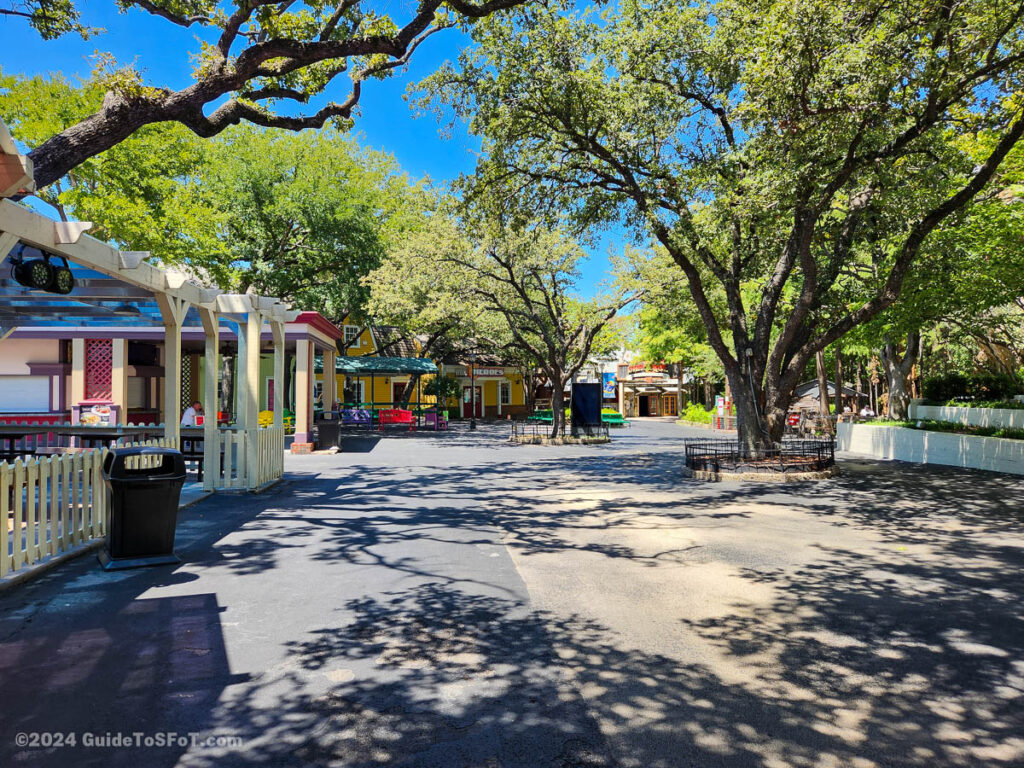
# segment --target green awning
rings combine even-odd
[[[436,364],[427,359],[419,358],[364,356],[337,356],[336,361],[336,373],[354,376],[420,374],[436,374],[438,370]]]

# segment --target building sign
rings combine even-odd
[[[635,373],[646,372],[667,373],[669,367],[664,363],[637,362],[629,365],[628,370],[631,374]]]
[[[474,371],[474,366],[469,366],[467,370],[467,375],[474,375],[477,377],[505,377],[505,367],[483,367],[475,368],[475,374]]]
[[[602,386],[603,398],[610,399],[616,397],[616,375],[613,373],[602,373]]]

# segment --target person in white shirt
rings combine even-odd
[[[198,426],[197,417],[203,417],[203,410],[202,405],[199,401],[195,401],[192,405],[183,412],[181,420],[181,427],[191,427]]]

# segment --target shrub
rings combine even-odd
[[[955,407],[988,408],[992,408],[1018,410],[1024,410],[1024,401],[1016,400],[984,400],[966,401],[954,399],[947,401],[944,405]]]
[[[1021,391],[1021,384],[1014,377],[1003,374],[982,374],[971,376],[955,373],[951,373],[926,379],[923,386],[924,399],[941,403],[960,398],[968,400],[993,401],[1011,400],[1013,396]]]
[[[686,408],[680,418],[684,421],[711,424],[713,417],[713,411],[707,410],[701,405],[697,403],[690,403]]]
[[[877,419],[864,422],[864,424],[885,426],[969,435],[987,437],[997,437],[1007,439],[1024,440],[1024,429],[1016,428],[971,426],[953,422],[929,420],[913,421],[893,421]]]

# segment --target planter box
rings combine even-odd
[[[896,427],[839,423],[837,433],[836,450],[910,462],[946,465],[1024,475],[1024,441],[919,430]]]
[[[918,401],[912,401],[909,410],[909,421],[930,420],[951,422],[972,426],[1016,428],[1024,428],[1024,410],[1008,409],[978,408],[938,406],[929,406],[923,405]]]

